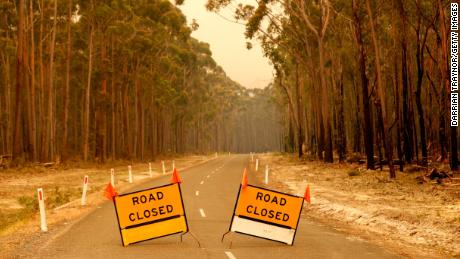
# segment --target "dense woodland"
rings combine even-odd
[[[378,164],[389,164],[391,178],[395,177],[395,168],[398,164],[401,171],[405,163],[450,162],[451,169],[457,169],[458,132],[456,127],[450,127],[450,74],[449,70],[450,0],[390,0],[386,1],[358,0],[259,0],[254,6],[243,4],[236,0],[208,0],[207,7],[210,11],[219,12],[226,8],[234,11],[235,21],[246,26],[246,36],[249,40],[248,48],[254,40],[262,44],[265,54],[270,60],[276,72],[273,89],[282,105],[284,130],[283,145],[285,150],[298,152],[299,157],[309,155],[327,162],[333,162],[335,157],[344,162],[351,154],[366,154],[367,167],[372,169]]]
[[[208,45],[191,37],[191,32],[200,26],[194,21],[188,21],[174,4],[166,0],[135,1],[21,0],[1,0],[0,43],[1,70],[0,79],[0,153],[13,156],[14,161],[60,161],[72,158],[102,162],[108,159],[154,159],[158,154],[221,151],[242,152],[276,150],[298,153],[298,157],[314,157],[326,162],[343,161],[362,154],[366,157],[367,167],[371,169],[386,163],[393,178],[397,165],[401,171],[406,163],[449,162],[452,169],[458,168],[457,128],[450,127],[449,20],[450,0],[398,0],[382,1],[360,0],[260,0],[254,6],[241,4],[236,0],[208,0],[207,9],[219,13],[225,8],[234,11],[234,20],[246,27],[249,49],[254,41],[261,44],[275,71],[275,79],[267,88],[249,90],[231,80],[213,59]]]
[[[174,4],[164,0],[135,1],[119,0],[112,1],[92,0],[0,0],[0,44],[1,70],[0,83],[0,155],[11,156],[16,163],[61,161],[79,159],[102,162],[108,159],[154,159],[158,154],[221,151],[248,152],[254,150],[280,149],[281,138],[272,139],[268,136],[281,136],[276,111],[272,108],[270,90],[248,90],[230,79],[212,58],[209,45],[192,38],[190,33],[200,25],[192,21],[188,21]],[[253,110],[259,111],[259,116],[255,116]]]

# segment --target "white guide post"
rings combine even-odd
[[[81,204],[82,206],[86,205],[86,195],[88,187],[88,182],[89,178],[86,174],[84,177],[83,186],[82,195]]]
[[[265,184],[268,184],[268,177],[269,171],[269,167],[270,166],[266,165],[265,170]]]
[[[166,174],[165,163],[165,161],[160,162],[162,163],[162,168],[163,174]]]
[[[152,166],[150,162],[149,163],[149,173],[151,179],[152,177]]]
[[[114,188],[115,184],[115,173],[114,168],[111,168],[111,184]]]
[[[42,188],[38,188],[37,190],[39,206],[40,218],[40,225],[41,231],[45,232],[49,229],[47,229],[46,217],[44,199],[44,195],[43,190]]]
[[[129,183],[133,183],[132,168],[130,164],[128,167],[128,171],[129,177],[128,176]]]

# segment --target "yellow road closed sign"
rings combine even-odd
[[[114,201],[122,242],[124,246],[143,241],[179,233],[187,233],[188,227],[179,184],[175,183],[159,187],[144,190],[120,195],[115,197]]]
[[[272,240],[292,245],[293,244],[304,200],[303,197],[296,196],[249,185],[244,188],[241,187],[238,196],[237,202],[231,224],[230,231],[246,234]]]

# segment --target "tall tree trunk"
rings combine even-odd
[[[324,66],[325,66],[324,62],[323,35],[318,37],[319,58],[320,72],[320,82],[322,94],[322,104],[323,116],[325,131],[325,140],[324,138],[325,144],[325,150],[324,161],[329,163],[333,163],[333,158],[332,135],[332,131],[330,115],[329,104],[328,98],[329,94],[326,78]]]
[[[43,53],[43,47],[44,37],[43,39],[44,31],[44,8],[45,10],[44,0],[40,0],[40,19],[39,42],[39,48],[38,52],[39,56],[39,63],[40,79],[38,101],[38,112],[40,120],[39,125],[42,126],[38,128],[39,139],[41,148],[40,149],[40,158],[42,161],[46,159],[47,147],[46,142],[46,129],[44,129],[46,124],[45,107],[45,73],[43,61],[44,60]]]
[[[92,67],[93,45],[94,27],[91,23],[90,28],[90,30],[88,50],[89,53],[88,58],[88,67],[87,82],[87,86],[85,92],[85,116],[84,123],[83,156],[84,161],[88,161],[89,145],[89,135],[90,113],[90,103],[91,85]]]
[[[361,20],[359,12],[359,0],[352,0],[353,12],[353,17],[354,29],[356,40],[357,45],[359,52],[359,62],[362,92],[363,107],[364,119],[364,136],[365,148],[367,159],[367,168],[373,170],[374,170],[374,156],[373,141],[374,137],[372,123],[372,108],[369,99],[370,99],[368,87],[369,82],[368,78],[366,74],[366,61],[367,59],[365,51],[363,42],[362,33]]]
[[[101,50],[101,59],[100,63],[101,67],[100,69],[101,73],[101,81],[100,98],[98,98],[96,106],[97,106],[96,119],[96,156],[102,164],[105,160],[106,155],[107,135],[106,115],[107,81],[107,69],[108,65],[107,58],[107,49],[105,29],[101,28],[100,46]]]
[[[440,23],[441,39],[442,55],[442,59],[440,63],[440,68],[442,72],[442,76],[443,92],[447,95],[450,91],[449,65],[449,56],[448,52],[447,43],[449,38],[447,34],[446,22],[444,9],[441,0],[437,0],[439,13]],[[451,137],[450,146],[450,152],[451,150],[450,159],[450,166],[452,170],[457,170],[458,168],[457,131],[457,127],[453,126],[450,126],[450,139]],[[450,108],[448,106],[448,102],[442,102],[445,106],[444,110],[450,112]],[[447,127],[450,123],[445,122]]]
[[[24,13],[24,0],[19,0],[18,7],[18,18],[17,49],[16,84],[15,93],[15,121],[13,133],[13,158],[15,159],[22,155],[23,149],[22,151],[21,130],[21,119],[22,115],[21,111],[22,107],[21,100],[21,96],[24,80],[24,54],[24,22],[25,18]]]
[[[62,141],[61,156],[62,160],[65,160],[68,153],[67,147],[68,139],[68,128],[69,106],[69,100],[70,78],[71,44],[72,46],[71,37],[72,11],[73,4],[72,0],[68,0],[67,27],[66,65],[65,87],[63,95],[64,102],[63,107],[63,132]]]
[[[29,103],[30,107],[29,112],[30,112],[29,117],[29,126],[30,146],[32,158],[33,162],[37,160],[37,141],[36,143],[37,138],[36,129],[36,102],[35,97],[36,99],[35,90],[35,52],[34,29],[34,18],[33,5],[33,1],[30,1],[29,5],[30,25],[30,76]]]
[[[347,151],[346,142],[345,122],[344,111],[344,88],[343,79],[342,66],[340,63],[338,72],[340,75],[339,81],[336,85],[337,91],[336,90],[337,96],[336,94],[337,104],[337,119],[338,145],[337,149],[339,156],[339,162],[344,162],[346,159],[346,149]]]
[[[54,0],[53,25],[51,37],[50,48],[49,79],[48,106],[48,112],[47,133],[47,137],[48,143],[45,144],[49,146],[49,154],[47,154],[47,157],[52,160],[54,159],[55,131],[54,123],[55,125],[54,112],[54,61],[55,47],[57,24],[57,0]]]
[[[388,126],[388,122],[385,99],[385,93],[383,88],[381,76],[380,59],[380,51],[378,43],[377,35],[375,29],[374,20],[369,0],[366,0],[366,6],[367,12],[369,16],[369,24],[371,29],[372,41],[373,46],[375,54],[375,63],[377,83],[377,88],[378,100],[381,110],[381,118],[378,118],[383,122],[382,137],[385,145],[385,151],[388,162],[389,170],[390,170],[389,175],[390,178],[395,178],[396,176],[395,171],[393,167],[392,155],[393,149],[391,132]]]
[[[402,102],[403,106],[403,136],[404,144],[405,162],[411,163],[413,156],[413,127],[412,122],[410,118],[410,100],[409,102],[410,94],[408,76],[407,53],[407,33],[406,29],[407,25],[407,18],[406,14],[402,0],[397,0],[397,7],[399,11],[401,26],[400,32],[399,36],[401,45],[401,59],[402,81],[402,94],[403,98]]]
[[[117,120],[115,110],[116,91],[115,86],[115,82],[116,78],[115,73],[112,72],[111,77],[112,75],[111,82],[111,112],[112,116],[111,135],[111,152],[112,160],[116,160],[116,130]],[[115,72],[115,43],[114,37],[112,34],[111,39],[111,70]]]
[[[296,86],[296,90],[297,108],[297,116],[298,120],[297,127],[297,141],[298,155],[299,159],[301,159],[303,155],[302,144],[303,146],[304,139],[304,135],[302,127],[302,124],[300,123],[300,119],[303,118],[302,113],[302,96],[301,85],[299,79],[299,69],[297,64],[296,67],[296,83],[295,81]]]

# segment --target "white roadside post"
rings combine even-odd
[[[259,161],[257,158],[256,161],[255,170],[258,171]]]
[[[172,170],[173,172],[176,167],[175,166],[175,162],[176,161],[172,160]]]
[[[115,184],[115,172],[113,168],[111,168],[111,184],[114,188]]]
[[[251,152],[251,162],[254,162],[254,154],[255,153]]]
[[[268,177],[269,171],[269,167],[270,166],[266,165],[265,170],[265,184],[268,184]]]
[[[152,177],[152,166],[150,162],[149,163],[149,173],[151,179]]]
[[[128,176],[129,183],[133,183],[132,168],[130,164],[128,167],[128,171],[129,177]]]
[[[83,187],[81,203],[82,206],[86,205],[86,195],[88,187],[88,176],[86,175],[84,176]]]
[[[162,163],[162,167],[163,175],[166,174],[165,163],[164,161],[160,162]]]
[[[39,205],[40,219],[40,227],[43,232],[45,232],[48,230],[47,227],[45,210],[44,197],[43,189],[42,188],[38,188],[37,190],[38,196]]]
[[[218,157],[218,153],[216,151],[215,156],[216,159]]]

